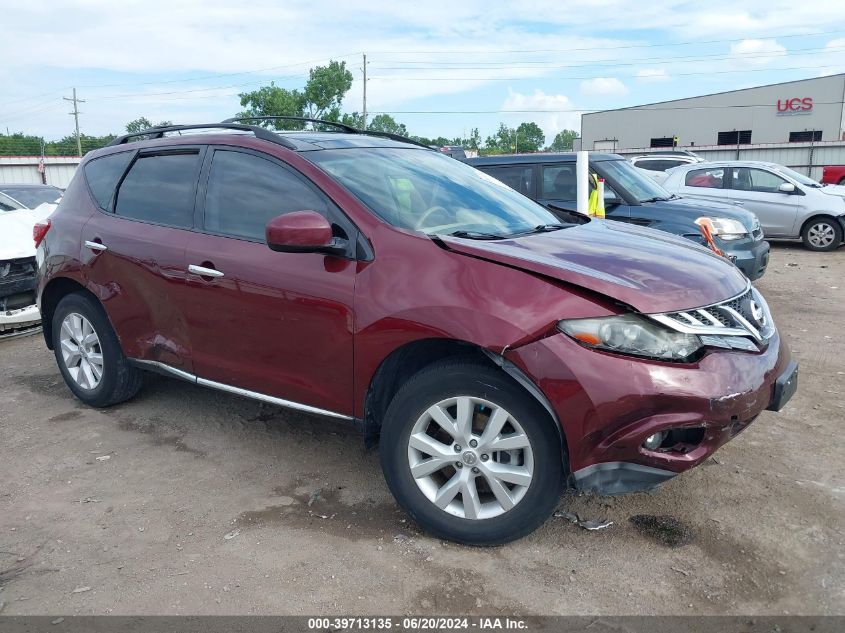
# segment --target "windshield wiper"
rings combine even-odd
[[[660,196],[656,196],[651,198],[645,199],[638,201],[641,203],[650,203],[660,201],[666,201],[670,199],[665,197]]]
[[[497,234],[483,232],[462,230],[458,230],[448,234],[448,236],[468,239],[483,240],[496,240],[505,239],[505,236]]]
[[[524,231],[512,234],[509,237],[523,236],[532,234],[550,232],[570,227],[573,225],[567,224],[553,223],[551,224],[544,224],[536,226],[534,228]]]

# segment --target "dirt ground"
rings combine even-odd
[[[610,528],[590,532],[558,516],[522,541],[490,550],[458,546],[427,537],[399,511],[383,482],[376,451],[365,451],[356,429],[168,379],[154,378],[135,400],[106,410],[89,409],[71,397],[40,335],[0,341],[0,611],[4,614],[650,614],[845,614],[845,442],[845,337],[845,251],[815,255],[796,246],[774,246],[769,272],[758,285],[768,299],[779,327],[802,365],[799,392],[781,414],[767,412],[704,465],[665,484],[657,493],[611,498],[564,496],[560,506],[585,518],[613,520]],[[630,520],[635,515],[669,516],[676,522],[655,531],[650,519]]]

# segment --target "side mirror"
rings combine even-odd
[[[792,194],[796,192],[796,188],[794,184],[790,183],[783,183],[779,185],[778,190],[779,192],[788,194]]]
[[[294,252],[298,253],[315,252],[323,252],[328,254],[345,255],[347,245],[346,240],[333,237],[331,225],[324,216],[314,210],[302,210],[279,216],[270,220],[267,224],[265,230],[266,241],[271,250],[279,252]]]

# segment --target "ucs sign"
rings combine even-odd
[[[802,98],[778,99],[777,104],[777,115],[808,114],[813,110],[813,99],[809,97]]]

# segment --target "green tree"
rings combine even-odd
[[[480,133],[478,128],[472,128],[469,138],[464,140],[462,144],[464,147],[475,150],[478,150],[481,143]]]
[[[545,136],[541,128],[535,122],[523,122],[517,128],[515,132],[514,151],[525,152],[537,152],[544,144],[545,140]]]
[[[350,114],[345,113],[341,116],[339,122],[359,129],[362,129],[364,125],[362,113],[354,112]]]
[[[575,139],[579,138],[579,133],[573,130],[565,129],[556,135],[550,147],[551,150],[556,151],[568,151],[573,149],[573,143]]]
[[[284,116],[320,118],[332,121],[342,121],[340,106],[344,96],[351,87],[353,76],[346,68],[345,62],[330,61],[328,65],[312,68],[309,72],[309,78],[302,90],[280,88],[273,82],[254,91],[239,94],[241,106],[245,108],[238,116],[243,117]],[[280,130],[302,129],[302,124],[295,121],[258,121],[254,123]]]
[[[367,126],[368,130],[392,133],[404,136],[408,135],[407,129],[405,125],[397,122],[388,114],[377,114]]]
[[[309,79],[303,92],[304,102],[304,110],[309,118],[323,118],[328,115],[334,114],[339,117],[341,101],[351,87],[353,79],[352,73],[346,68],[346,62],[330,61],[327,66],[319,66],[309,71]]]
[[[162,121],[154,125],[149,119],[143,116],[131,121],[126,126],[126,132],[130,134],[134,134],[153,127],[163,127],[172,125],[172,121]]]
[[[500,123],[499,127],[494,135],[487,137],[484,144],[484,153],[491,154],[500,154],[515,151],[515,130],[507,126],[503,123]]]
[[[18,132],[10,135],[4,135],[0,134],[0,155],[7,156],[40,156],[43,138]]]

